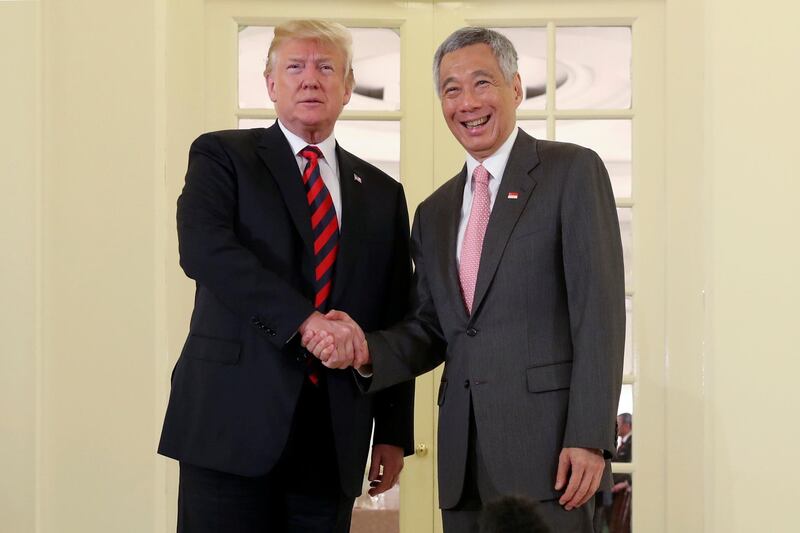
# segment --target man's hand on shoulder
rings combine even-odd
[[[555,490],[561,490],[567,487],[558,502],[568,511],[579,507],[588,501],[596,492],[600,484],[605,467],[605,461],[600,450],[584,448],[563,448],[560,455],[556,480]]]

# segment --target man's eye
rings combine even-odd
[[[451,95],[456,93],[458,90],[458,88],[456,87],[447,87],[443,90],[443,94],[447,95]]]
[[[489,81],[487,80],[480,80],[475,84],[478,86],[484,86],[489,84]]]
[[[288,70],[295,70],[300,68],[300,64],[296,63],[290,63],[287,67]]]

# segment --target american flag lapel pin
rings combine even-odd
[[[360,184],[362,183],[362,178],[356,174],[354,174],[354,180]]]
[[[518,199],[519,195],[519,193],[517,192],[509,192],[507,196],[507,199],[514,200]]]

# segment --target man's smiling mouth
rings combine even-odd
[[[462,122],[462,125],[469,129],[473,129],[478,127],[486,123],[489,119],[491,115],[488,115],[483,117],[476,119],[470,121]]]

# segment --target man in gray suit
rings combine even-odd
[[[438,394],[439,494],[445,532],[475,531],[482,504],[505,494],[525,495],[539,501],[539,513],[551,529],[560,533],[593,531],[594,495],[599,487],[611,488],[609,461],[615,449],[615,417],[621,382],[625,319],[622,251],[614,198],[606,170],[595,152],[575,145],[537,140],[515,127],[515,111],[523,97],[515,49],[502,34],[482,28],[464,28],[453,33],[437,50],[434,60],[434,77],[446,123],[467,152],[465,168],[418,206],[412,230],[412,250],[415,266],[411,313],[392,328],[367,335],[369,357],[350,359],[334,351],[330,334],[307,332],[302,341],[329,367],[355,366],[362,375],[371,375],[364,387],[371,392],[412,378],[446,363]],[[329,319],[349,320],[345,313],[331,312]]]

